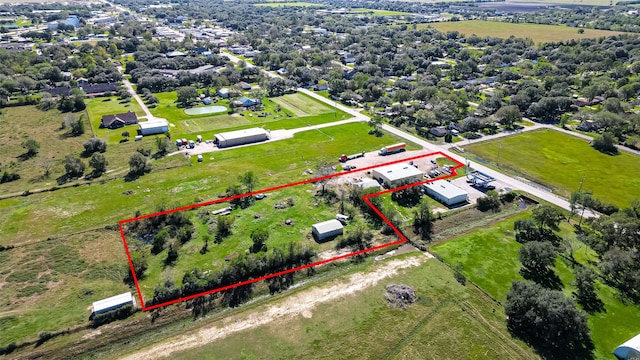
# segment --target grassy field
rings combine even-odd
[[[133,182],[127,182],[122,179],[103,184],[98,184],[33,195],[29,197],[10,199],[0,201],[0,233],[4,234],[0,245],[15,244],[107,225],[132,216],[138,211],[152,213],[159,204],[185,205],[194,203],[194,199],[201,201],[209,200],[221,193],[243,173],[250,169],[258,176],[263,187],[284,184],[309,177],[304,171],[322,161],[335,161],[337,154],[376,150],[385,144],[399,142],[398,138],[387,135],[377,137],[367,134],[370,129],[366,124],[355,123],[346,125],[299,133],[292,139],[250,147],[246,147],[206,154],[204,163],[196,164],[193,157],[193,167],[182,167],[148,174]],[[164,162],[182,158],[173,156],[159,161],[155,166],[160,166]],[[135,194],[125,195],[124,191],[133,191]]]
[[[423,24],[418,25],[418,28],[431,27],[443,32],[453,31],[457,31],[467,36],[474,34],[480,37],[490,36],[502,38],[507,38],[511,36],[522,38],[531,38],[536,44],[540,43],[565,41],[573,39],[596,38],[617,35],[622,32],[604,30],[584,29],[584,33],[579,34],[578,29],[570,27],[538,24],[517,24],[500,22],[472,20],[470,21],[446,22]]]
[[[372,15],[381,16],[407,15],[411,13],[398,11],[382,10],[377,9],[359,8],[352,8],[351,11],[355,13],[372,14]]]
[[[451,240],[433,247],[432,251],[441,256],[450,264],[454,266],[460,264],[463,274],[499,301],[504,301],[513,280],[522,280],[519,270],[521,266],[518,260],[518,253],[521,245],[515,241],[513,231],[513,221],[529,216],[529,212],[497,223],[490,227]],[[605,312],[589,315],[589,324],[595,345],[595,354],[597,359],[609,359],[615,347],[637,334],[637,324],[640,319],[640,306],[625,305],[616,297],[615,290],[599,282],[598,295],[605,305]],[[585,264],[596,257],[592,250],[577,242],[570,226],[566,222],[561,224],[560,236],[574,242],[577,247],[574,256],[578,262]],[[574,279],[572,268],[566,261],[559,257],[556,262],[555,271],[562,281],[565,295],[570,296],[574,289],[571,283]]]
[[[253,4],[254,6],[271,7],[322,7],[326,5],[321,4],[305,2],[265,2],[263,3],[257,3]]]
[[[176,102],[177,96],[175,91],[156,94],[160,102],[156,108],[150,109],[154,116],[168,119],[171,125],[170,130],[173,137],[178,138],[193,138],[197,135],[202,135],[204,139],[209,139],[222,130],[228,131],[253,127],[265,127],[271,130],[288,129],[336,121],[348,117],[345,113],[324,104],[304,94],[296,93],[274,98],[264,98],[262,109],[257,111],[246,110],[237,112],[233,114],[203,115],[188,115],[184,113],[184,109],[177,107]],[[229,106],[229,101],[220,99],[215,105]]]
[[[615,5],[619,2],[616,0],[510,0],[513,2],[537,3],[554,4],[566,4],[583,5],[606,6]]]
[[[321,304],[312,310],[311,319],[300,316],[278,320],[257,328],[235,333],[225,338],[202,347],[176,354],[178,358],[193,359],[311,358],[388,359],[498,358],[521,359],[535,359],[535,354],[523,344],[512,339],[506,329],[503,309],[472,287],[465,287],[457,283],[449,270],[437,261],[428,260],[418,267],[408,269],[365,290],[329,303]],[[383,298],[387,284],[407,284],[415,289],[418,300],[405,311],[389,307]]]
[[[27,338],[34,338],[42,331],[52,332],[74,326],[86,324],[90,312],[88,308],[94,301],[129,290],[122,280],[124,276],[127,262],[118,231],[95,231],[18,248],[0,253],[0,281],[3,285],[0,294],[0,346],[4,346],[12,342],[20,342]]]
[[[578,138],[552,130],[539,130],[490,141],[464,146],[465,150],[494,165],[497,159],[498,150],[500,146],[499,169],[519,174],[529,179],[549,187],[562,196],[567,196],[573,191],[578,190],[582,176],[586,175],[582,189],[592,191],[595,197],[605,202],[628,207],[633,200],[640,198],[640,180],[637,176],[640,171],[640,157],[623,152],[615,156],[605,155],[591,148],[587,142]]]
[[[131,125],[115,130],[100,128],[101,120],[103,115],[116,114],[132,111],[136,113],[139,117],[146,115],[140,106],[133,98],[128,101],[120,101],[116,95],[109,97],[103,97],[89,98],[85,101],[87,105],[86,111],[90,119],[92,130],[96,137],[106,140],[110,143],[117,143],[122,139],[121,132],[128,131],[133,138],[137,133],[138,125]]]

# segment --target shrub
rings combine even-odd
[[[104,140],[96,138],[92,138],[88,140],[87,140],[83,145],[86,154],[92,154],[96,152],[104,153],[105,152],[107,147],[107,143]]]

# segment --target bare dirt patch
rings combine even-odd
[[[333,301],[342,297],[352,295],[376,284],[383,279],[396,275],[402,269],[420,265],[427,257],[411,257],[404,259],[392,260],[382,263],[378,263],[373,271],[365,273],[360,272],[351,275],[344,281],[336,280],[327,285],[302,291],[271,305],[260,308],[246,316],[233,316],[222,320],[216,325],[209,327],[202,328],[189,334],[176,337],[154,347],[129,355],[123,359],[159,358],[167,357],[176,352],[204,345],[226,337],[231,334],[277,321],[286,321],[296,316],[311,316],[314,308],[319,304]]]

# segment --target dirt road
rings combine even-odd
[[[361,272],[348,276],[346,283],[337,279],[324,286],[307,289],[269,305],[265,305],[248,314],[241,314],[229,317],[217,322],[215,326],[201,328],[190,333],[176,337],[146,349],[123,358],[129,360],[159,358],[168,357],[174,353],[205,345],[216,341],[237,332],[254,328],[276,321],[286,322],[287,320],[297,316],[312,317],[313,311],[318,304],[329,302],[345,296],[349,296],[375,285],[382,280],[398,274],[399,270],[417,266],[431,257],[423,254],[400,260],[393,260],[377,263],[374,270],[370,272]]]

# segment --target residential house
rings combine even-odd
[[[228,98],[229,96],[229,89],[227,88],[222,88],[217,91],[218,96],[220,96],[222,98]]]
[[[239,82],[235,85],[238,86],[240,89],[245,90],[251,90],[251,85],[245,82]]]
[[[257,105],[261,103],[259,99],[251,99],[245,96],[242,96],[241,98],[235,101],[234,100],[234,105],[239,106],[245,107],[249,107]]]
[[[441,126],[442,127],[435,127],[430,129],[429,132],[430,133],[435,136],[438,137],[442,137],[446,135],[447,131],[447,129],[446,128]]]
[[[120,128],[127,125],[133,125],[138,124],[138,118],[136,114],[131,111],[127,111],[129,112],[119,114],[103,115],[101,121],[100,128],[106,128],[113,129]]]

